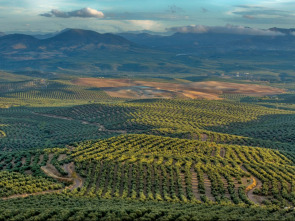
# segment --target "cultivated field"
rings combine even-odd
[[[98,217],[108,220],[196,220],[204,218],[214,220],[217,216],[225,220],[246,218],[291,220],[294,216],[295,194],[295,111],[294,94],[274,87],[213,81],[193,82],[182,80],[162,80],[158,82],[147,80],[76,78],[58,80],[28,79],[18,82],[10,81],[0,83],[0,220],[26,220],[24,219],[41,220],[91,220]]]
[[[263,96],[284,93],[284,90],[267,86],[251,84],[244,84],[210,81],[191,83],[166,83],[146,81],[142,81],[123,79],[108,79],[100,78],[102,79],[90,78],[79,78],[81,79],[74,80],[73,83],[80,86],[87,86],[100,88],[112,97],[131,98],[170,98],[177,97],[190,98],[194,99],[199,98],[213,100],[218,100],[222,94],[242,94],[252,96]]]

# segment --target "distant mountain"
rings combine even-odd
[[[166,42],[165,39],[169,39],[172,37],[170,36],[154,35],[147,33],[138,33],[140,34],[132,33],[121,33],[117,35],[119,35],[129,40],[130,41],[140,45],[142,45],[150,47],[160,47]]]
[[[110,34],[100,34],[93,31],[77,29],[67,29],[52,37],[44,39],[39,39],[32,36],[20,34],[7,35],[0,38],[0,69],[7,70],[20,71],[24,70],[30,74],[35,71],[40,71],[40,73],[53,72],[67,72],[80,74],[90,72],[94,73],[99,72],[112,72],[116,71],[121,72],[156,72],[166,70],[170,72],[177,71],[188,71],[183,65],[175,62],[170,57],[175,55],[168,53],[155,50],[140,46],[118,35]],[[169,63],[168,69],[163,62],[159,62],[161,59]]]
[[[54,73],[58,72],[74,74],[101,73],[130,73],[134,72],[149,73],[195,73],[201,65],[207,61],[203,59],[227,58],[233,60],[240,56],[243,59],[252,59],[253,55],[257,57],[264,57],[268,56],[272,59],[282,59],[286,56],[291,56],[295,50],[295,36],[291,34],[286,34],[270,36],[256,36],[236,34],[220,33],[205,33],[201,34],[191,33],[176,33],[170,36],[154,35],[147,33],[136,34],[134,33],[122,33],[118,35],[112,34],[101,34],[94,31],[77,29],[66,29],[51,37],[43,39],[37,38],[33,36],[20,34],[11,34],[0,37],[0,69],[10,71],[25,71],[29,73],[36,73],[35,70],[41,73]],[[226,70],[230,70],[232,66],[225,67],[222,63],[222,69]]]
[[[88,50],[107,49],[119,49],[131,47],[133,44],[129,41],[120,36],[112,34],[100,34],[94,31],[83,30],[79,29],[69,29],[69,30],[62,32],[54,37],[43,40],[40,42],[40,46],[44,48],[51,49],[70,51],[77,50],[85,50],[90,51]]]
[[[6,34],[4,32],[0,32],[0,37],[4,36]]]
[[[6,35],[0,38],[0,54],[3,53],[12,53],[16,51],[25,50],[34,50],[38,47],[39,41],[39,40],[29,35],[19,34],[8,34],[10,35]]]
[[[279,28],[273,27],[275,28],[271,28],[268,30],[278,32],[289,35],[295,35],[295,28],[286,29],[280,28]]]
[[[43,34],[38,34],[32,36],[34,37],[41,40],[51,38],[61,33],[60,31],[51,33]]]
[[[176,33],[170,36],[152,35],[144,33],[139,34],[122,33],[119,35],[139,45],[143,46],[176,53],[186,54],[202,54],[226,53],[239,50],[256,50],[267,51],[271,50],[286,51],[295,51],[295,35],[289,35],[259,36],[235,34],[219,33]]]
[[[62,52],[76,51],[83,50],[87,50],[87,51],[100,49],[127,48],[135,44],[133,44],[127,40],[122,37],[116,35],[110,34],[100,34],[96,32],[92,31],[76,29],[69,29],[50,38],[42,39],[38,39],[32,36],[20,34],[13,34],[4,36],[0,38],[0,48],[1,52],[6,51],[14,52],[21,51],[26,51],[37,52],[39,53],[53,51],[51,50]]]

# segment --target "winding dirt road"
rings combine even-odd
[[[250,173],[248,171],[244,166],[241,166],[241,168],[243,171],[248,173],[251,174],[252,182],[246,189],[251,186],[255,181],[256,183],[256,185],[248,191],[246,191],[248,197],[250,201],[251,201],[256,204],[261,204],[263,200],[263,198],[264,197],[260,196],[254,194],[255,189],[260,189],[262,187],[262,183],[259,179],[255,177]]]
[[[62,192],[63,189],[59,189],[61,190],[51,190],[34,193],[26,194],[18,194],[7,197],[1,198],[1,200],[6,200],[18,198],[25,198],[30,196],[43,195],[51,193],[58,193]]]
[[[74,169],[74,164],[72,161],[72,163],[64,165],[64,166],[65,171],[69,174],[69,177],[61,177],[56,175],[47,167],[41,167],[42,171],[49,176],[57,180],[64,182],[72,182],[73,184],[62,189],[56,190],[49,190],[35,193],[25,194],[18,194],[2,198],[0,199],[2,200],[6,200],[18,198],[23,198],[31,196],[42,195],[53,193],[61,193],[63,190],[68,189],[73,190],[83,186],[83,182],[82,178],[78,175],[76,173]]]
[[[83,179],[76,173],[74,168],[75,166],[73,162],[69,164],[65,164],[63,167],[65,171],[69,174],[73,182],[73,185],[72,185],[68,188],[72,190],[79,188],[81,188],[83,185]]]

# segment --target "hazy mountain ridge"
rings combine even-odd
[[[105,72],[112,71],[126,72],[133,71],[146,72],[169,71],[183,71],[183,64],[175,64],[170,58],[173,54],[158,51],[133,43],[118,35],[110,34],[102,34],[92,31],[77,29],[68,29],[61,32],[57,35],[46,39],[38,39],[32,36],[19,34],[8,35],[0,38],[0,69],[14,71],[21,71],[25,70],[30,72],[35,70],[43,72],[50,72],[55,71],[85,73],[89,72],[96,73],[101,71]],[[163,59],[169,63],[169,68],[165,67],[161,64],[158,65],[159,59]]]
[[[195,73],[200,70],[204,73],[204,68],[212,73],[217,73],[218,71],[239,71],[244,67],[237,64],[240,61],[247,60],[251,61],[255,58],[263,58],[272,65],[272,62],[280,60],[285,56],[292,57],[295,49],[295,36],[290,34],[286,34],[271,36],[259,36],[223,33],[205,33],[201,34],[191,33],[176,33],[170,36],[154,35],[147,33],[136,34],[132,33],[110,34],[100,34],[94,31],[78,29],[65,29],[49,38],[41,39],[33,36],[21,34],[11,34],[0,37],[0,69],[10,71],[24,71],[59,72],[76,74],[85,73],[91,73],[92,75],[96,73],[128,73],[132,72],[151,73]],[[206,67],[207,59],[211,59],[215,66],[210,66],[210,70]],[[234,65],[217,61],[216,59],[229,59]],[[294,68],[291,64],[285,68]]]
[[[176,33],[170,36],[151,35],[143,33],[144,34],[138,34],[122,33],[119,35],[140,45],[148,47],[156,48],[162,50],[181,53],[191,53],[198,54],[204,52],[221,53],[238,50],[263,50],[267,51],[271,50],[284,51],[295,51],[295,36],[290,33],[294,32],[289,31],[290,34],[286,34],[275,36],[260,36],[246,35],[222,33]],[[277,31],[278,32],[284,33],[282,29]]]
[[[133,44],[127,40],[119,36],[111,34],[100,34],[96,32],[92,31],[75,29],[69,29],[69,30],[62,32],[57,35],[50,38],[44,39],[38,39],[30,35],[16,34],[7,35],[0,38],[0,48],[1,52],[11,52],[15,50],[14,52],[23,51],[32,51],[36,52],[57,51],[61,52],[66,51],[72,51],[82,49],[92,50],[99,49],[111,48],[111,46],[116,46],[116,48],[123,47],[127,48],[132,46]]]
[[[294,35],[295,31],[295,28],[286,29],[282,28],[272,27],[274,28],[271,28],[268,30],[278,32],[288,35]]]

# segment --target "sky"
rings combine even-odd
[[[115,33],[122,32],[147,30],[155,32],[163,32],[177,30],[182,30],[187,31],[192,29],[189,27],[198,27],[198,30],[210,27],[251,27],[255,29],[267,29],[272,27],[291,28],[295,26],[295,0],[183,0],[179,1],[171,0],[0,0],[0,32],[11,33],[46,33],[59,31],[68,28],[77,28],[94,30],[102,33],[109,32]]]

